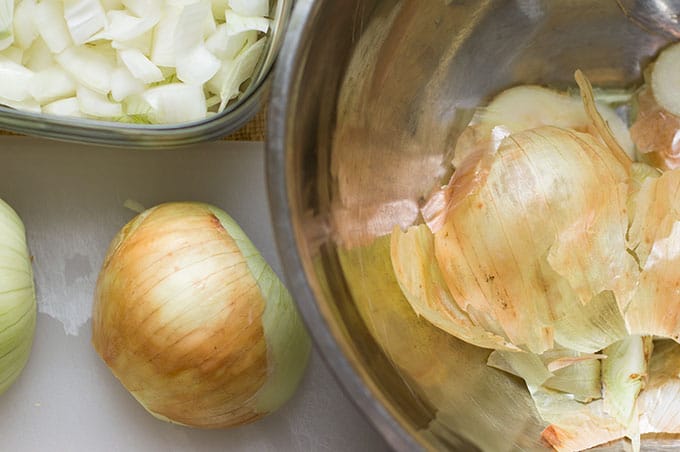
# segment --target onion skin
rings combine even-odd
[[[222,428],[253,422],[279,407],[293,392],[303,374],[310,347],[309,340],[285,288],[279,300],[268,300],[248,262],[257,259],[263,271],[258,276],[272,271],[235,223],[223,212],[211,206],[195,203],[169,203],[144,211],[125,226],[114,240],[105,259],[96,287],[93,315],[93,345],[117,378],[150,413],[163,420],[200,428]],[[277,341],[286,341],[290,349],[282,356],[280,344],[269,343],[271,327],[265,320],[265,311],[271,306],[282,310]],[[273,286],[281,283],[275,277]]]

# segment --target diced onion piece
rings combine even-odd
[[[36,101],[30,98],[22,101],[15,101],[7,99],[0,98],[0,105],[4,105],[18,110],[30,112],[35,113],[41,113],[41,108],[40,104]]]
[[[202,85],[213,77],[221,67],[221,63],[219,59],[209,52],[203,44],[199,44],[185,54],[181,55],[177,55],[176,67],[178,79],[186,83],[192,85]]]
[[[234,35],[229,34],[226,24],[220,24],[215,31],[206,41],[206,48],[217,57],[222,60],[229,59],[233,59],[243,50],[248,46],[256,42],[259,34],[255,31],[249,31],[238,33]]]
[[[174,7],[178,7],[183,10],[189,7],[191,11],[188,15],[195,19],[191,22],[194,27],[192,34],[197,34],[196,31],[200,31],[202,33],[201,38],[209,35],[215,32],[216,27],[215,18],[213,14],[213,6],[210,0],[166,0],[167,5]]]
[[[7,48],[13,43],[13,27],[14,5],[14,0],[0,0],[0,50]]]
[[[220,21],[225,22],[225,11],[229,8],[228,4],[228,0],[211,0],[211,7],[213,16],[216,21]]]
[[[71,77],[60,67],[56,65],[35,73],[32,80],[29,92],[33,98],[42,104],[62,98],[69,97],[75,95],[76,90],[76,86]]]
[[[680,43],[676,43],[663,51],[658,57],[652,69],[651,80],[652,89],[657,102],[665,109],[676,116],[680,116]]]
[[[82,86],[77,88],[77,97],[81,112],[90,116],[105,118],[115,118],[123,115],[121,104],[109,101],[106,96],[91,90]]]
[[[268,32],[271,20],[264,17],[253,17],[243,16],[233,11],[227,10],[225,14],[227,28],[230,34],[237,34],[246,31],[255,30],[264,33]]]
[[[135,15],[143,18],[157,16],[159,12],[163,10],[163,4],[162,0],[122,0],[123,5],[131,12]]]
[[[84,43],[107,24],[106,14],[99,0],[64,0],[64,15],[68,29],[75,44],[79,45]]]
[[[38,32],[34,23],[34,17],[36,9],[36,5],[35,0],[23,0],[18,2],[15,9],[13,22],[14,32],[14,44],[23,49],[28,49],[38,35]]]
[[[186,54],[202,43],[205,35],[205,31],[201,26],[207,21],[212,21],[212,13],[210,7],[210,3],[206,0],[201,0],[199,2],[183,7],[179,16],[174,33],[174,45],[176,56]]]
[[[148,84],[160,81],[164,78],[159,68],[138,50],[134,49],[128,49],[126,50],[120,50],[118,53],[121,60],[134,77]],[[201,61],[196,63],[203,63]]]
[[[55,58],[62,67],[62,68],[72,75],[76,81],[86,87],[102,94],[107,94],[111,88],[111,75],[114,69],[114,66],[109,58],[101,52],[89,47],[81,46],[67,49]]]
[[[219,95],[215,95],[208,97],[206,100],[206,104],[207,108],[210,108],[219,105],[221,101],[221,99]]]
[[[239,15],[248,16],[268,16],[269,12],[269,0],[228,0],[228,4],[231,9]]]
[[[136,78],[124,67],[118,67],[113,71],[111,78],[111,94],[114,100],[120,102],[131,95],[140,94],[144,91],[145,87],[142,81]]]
[[[4,57],[18,64],[22,64],[23,58],[23,50],[15,46],[11,46],[1,51],[0,52],[0,56]]]
[[[38,37],[24,54],[23,59],[23,64],[29,69],[35,71],[39,71],[47,68],[53,65],[55,62],[53,55],[41,37]]]
[[[63,4],[58,0],[43,0],[36,5],[34,18],[34,22],[39,34],[53,53],[59,53],[71,45],[72,41],[67,25],[64,19]]]
[[[102,5],[105,11],[120,10],[124,9],[124,6],[122,0],[101,0]]]
[[[223,79],[221,89],[219,93],[222,98],[222,103],[220,104],[219,111],[223,111],[228,101],[239,95],[241,85],[252,76],[255,68],[259,60],[265,45],[265,38],[262,38],[242,53],[234,60],[234,64],[230,71]]]
[[[179,19],[183,8],[174,6],[167,6],[164,11],[159,22],[154,29],[153,42],[151,52],[151,61],[160,66],[174,67],[175,63],[175,51],[174,38]]]
[[[160,21],[160,14],[156,13],[151,16],[141,18],[130,15],[123,11],[114,10],[107,13],[109,24],[106,29],[107,37],[113,41],[129,41],[139,37],[150,31]]]
[[[111,41],[111,47],[118,50],[129,49],[135,49],[139,51],[146,56],[149,56],[151,52],[153,35],[153,29],[151,29],[143,34],[133,39],[126,41]]]
[[[78,99],[74,97],[64,99],[58,100],[43,106],[42,112],[59,116],[80,117],[84,117],[80,110],[80,105]]]
[[[152,107],[153,111],[154,121],[161,123],[172,123],[199,120],[205,118],[207,110],[203,90],[200,86],[195,86],[177,83],[158,86],[151,88],[144,92],[143,97],[146,102]]]
[[[30,70],[21,65],[14,62],[4,57],[0,57],[0,97],[13,101],[23,101],[30,96],[29,90],[34,73]]]
[[[127,97],[123,103],[124,105],[124,110],[126,115],[131,115],[138,116],[142,115],[147,116],[153,113],[153,109],[143,97],[135,94],[134,94]]]

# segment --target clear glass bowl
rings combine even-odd
[[[221,113],[199,121],[174,124],[164,124],[152,125],[123,123],[90,119],[73,118],[20,111],[0,105],[0,129],[25,134],[67,141],[125,147],[177,147],[220,138],[238,129],[247,123],[259,110],[268,88],[269,76],[281,46],[294,1],[290,0],[274,0],[272,3],[273,21],[265,51],[245,91]]]

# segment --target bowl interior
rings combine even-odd
[[[503,89],[518,84],[534,83],[558,87],[572,87],[574,70],[581,68],[597,87],[629,87],[641,81],[641,69],[678,31],[654,25],[670,2],[621,2],[614,0],[527,0],[505,1],[384,0],[310,1],[299,1],[281,59],[272,100],[269,164],[270,190],[279,243],[292,289],[320,346],[346,388],[395,448],[405,450],[415,446],[469,450],[541,450],[546,447],[539,439],[544,426],[523,383],[484,365],[489,351],[462,343],[417,317],[403,297],[392,272],[389,255],[389,234],[395,226],[406,227],[417,220],[419,201],[448,177],[453,146],[476,106]],[[645,440],[645,448],[680,446],[671,439],[650,439]]]

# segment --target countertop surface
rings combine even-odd
[[[150,416],[109,372],[90,344],[91,333],[90,312],[95,281],[106,250],[115,233],[135,215],[122,205],[128,198],[149,207],[162,202],[187,200],[209,202],[231,213],[279,275],[280,267],[273,240],[264,176],[264,152],[262,143],[218,142],[180,150],[151,151],[98,148],[19,137],[0,137],[0,197],[12,205],[24,221],[34,264],[39,313],[34,344],[29,363],[17,382],[0,399],[0,449],[8,451],[146,451],[384,451],[388,447],[343,393],[317,353],[313,352],[307,373],[297,394],[278,412],[254,424],[229,430],[202,431],[166,424]]]

